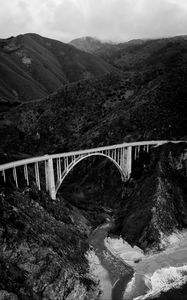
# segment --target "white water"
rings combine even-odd
[[[172,288],[178,288],[182,285],[187,282],[187,265],[179,267],[177,267],[161,268],[163,269],[156,270],[150,278],[150,289],[146,295],[135,298],[137,300],[142,299],[140,300],[147,299],[151,296],[155,296],[160,294],[161,292],[165,292],[171,289]]]
[[[122,259],[133,267],[135,271],[135,274],[131,281],[127,286],[124,295],[124,300],[132,300],[130,299],[142,300],[146,299],[151,296],[159,295],[161,291],[166,291],[172,288],[177,288],[187,282],[187,232],[183,232],[183,234],[174,234],[167,238],[163,238],[162,245],[168,246],[165,251],[156,254],[144,255],[141,250],[137,247],[132,248],[129,244],[125,242],[121,239],[105,239],[105,244],[111,252]]]

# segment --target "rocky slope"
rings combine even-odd
[[[12,37],[8,39],[0,40],[0,101],[2,108],[12,102],[27,101],[32,99],[41,98],[51,93],[65,83],[67,83],[83,79],[101,76],[111,71],[111,67],[101,59],[90,54],[81,51],[70,45],[34,34],[24,34],[16,37]]]
[[[132,176],[131,182],[123,189],[123,195],[119,212],[116,218],[116,228],[112,231],[122,236],[123,238],[132,245],[137,245],[146,251],[149,249],[160,250],[167,246],[167,237],[175,231],[180,230],[187,227],[187,178],[186,174],[187,154],[187,143],[173,144],[169,143],[153,150],[150,165],[145,167],[143,175],[137,179],[135,172]],[[134,168],[135,171],[137,167],[138,161]]]
[[[34,187],[20,191],[16,191],[11,189],[1,189],[0,202],[1,207],[0,214],[0,299],[5,300],[31,299],[35,300],[40,299],[48,299],[85,300],[96,299],[99,292],[96,280],[89,273],[88,263],[84,255],[88,249],[88,245],[85,239],[90,231],[91,225],[89,221],[84,218],[78,210],[66,202],[62,198],[57,202],[52,202],[46,194],[38,192]]]

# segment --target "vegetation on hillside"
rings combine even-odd
[[[4,40],[0,40],[0,100],[1,110],[7,108],[8,104],[30,100],[44,97],[53,92],[65,83],[73,82],[78,80],[100,76],[106,74],[113,68],[110,66],[100,58],[81,51],[70,45],[54,40],[42,37],[36,34],[24,34]]]
[[[20,106],[7,116],[5,114],[4,119],[1,123],[1,132],[3,139],[1,146],[2,152],[22,152],[30,154],[41,154],[68,151],[100,146],[137,140],[164,139],[180,139],[186,137],[186,128],[187,112],[186,108],[187,86],[185,83],[187,79],[187,70],[186,65],[169,68],[160,74],[156,68],[152,71],[125,73],[113,73],[98,79],[81,81],[62,88],[52,95],[41,101],[24,104]]]

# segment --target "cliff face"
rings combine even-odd
[[[165,247],[166,245],[164,241],[167,236],[173,233],[173,231],[187,227],[187,184],[186,169],[187,157],[186,146],[184,143],[178,144],[171,144],[170,143],[154,149],[151,160],[151,164],[144,172],[143,176],[139,180],[131,179],[131,182],[125,187],[123,192],[122,207],[116,218],[116,227],[114,232],[123,236],[130,244],[140,246],[143,250],[154,249],[159,250]]]
[[[0,213],[0,299],[25,299],[49,299],[53,300],[62,299],[66,299],[71,300],[76,299],[96,299],[98,292],[96,283],[90,278],[88,270],[88,264],[85,255],[88,245],[84,240],[90,229],[90,223],[82,216],[78,210],[66,204],[62,199],[58,202],[51,202],[47,195],[39,193],[35,190],[26,190],[23,192],[15,191],[9,192],[1,192],[0,201],[1,208]]]

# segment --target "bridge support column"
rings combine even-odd
[[[48,179],[48,185],[49,193],[52,199],[55,200],[56,200],[56,195],[55,184],[54,173],[53,162],[52,158],[49,158],[48,161],[48,173],[47,171]]]
[[[126,156],[127,154],[126,161],[126,165],[127,163],[126,167],[127,173],[127,177],[129,180],[132,170],[132,146],[128,146],[127,149]]]

